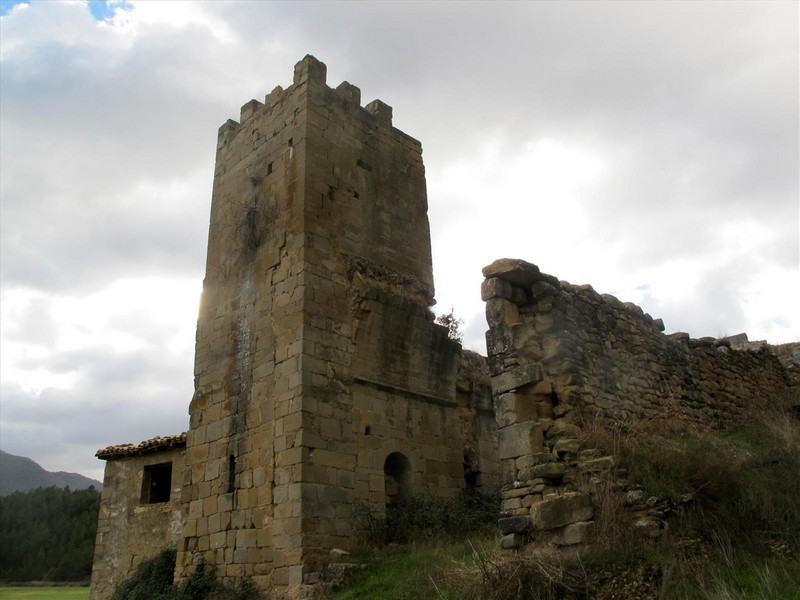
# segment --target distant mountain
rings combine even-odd
[[[74,490],[87,488],[93,485],[98,491],[102,489],[102,483],[76,473],[60,472],[48,472],[30,458],[16,456],[0,450],[0,496],[6,496],[17,491],[26,492],[41,487],[48,487],[55,486],[60,488],[69,487]]]

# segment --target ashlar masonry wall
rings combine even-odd
[[[263,104],[255,100],[243,105],[239,122],[229,121],[219,130],[206,273],[197,332],[194,396],[191,403],[183,494],[189,513],[178,548],[177,577],[185,577],[200,556],[229,584],[248,576],[259,587],[294,597],[316,582],[331,548],[349,546],[357,533],[356,512],[360,505],[379,515],[397,493],[455,494],[468,485],[483,486],[497,481],[492,412],[469,408],[486,402],[485,373],[466,374],[460,348],[433,319],[434,293],[424,170],[420,143],[392,126],[392,108],[377,100],[362,107],[359,88],[348,83],[327,87],[325,65],[309,55],[296,66],[292,86],[272,90]]]
[[[577,474],[587,474],[613,467],[613,456],[599,456],[595,450],[581,448],[581,425],[588,419],[599,419],[608,426],[629,424],[641,419],[661,418],[704,426],[725,426],[741,418],[764,402],[778,402],[787,397],[787,373],[767,346],[736,350],[730,340],[709,338],[693,339],[682,333],[663,335],[664,325],[634,305],[597,293],[589,285],[575,286],[540,272],[537,266],[520,260],[502,259],[483,269],[482,297],[486,304],[488,357],[498,430],[498,454],[501,465],[503,546],[516,547],[533,531],[544,532],[554,544],[582,543],[591,524],[592,508],[589,498],[574,485]]]

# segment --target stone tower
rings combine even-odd
[[[259,585],[297,596],[305,583],[313,583],[329,549],[348,545],[358,527],[353,508],[359,504],[379,515],[394,496],[424,491],[432,495],[452,495],[464,487],[468,451],[473,476],[483,452],[486,471],[492,471],[494,422],[490,412],[471,410],[467,428],[456,390],[461,348],[432,320],[433,284],[426,190],[420,143],[392,126],[392,108],[378,100],[361,107],[359,89],[346,82],[333,89],[326,85],[326,66],[309,55],[295,66],[294,83],[287,89],[275,88],[262,103],[254,100],[243,106],[239,122],[229,121],[219,130],[206,270],[196,338],[195,393],[191,403],[182,496],[189,513],[178,544],[177,577],[185,576],[199,556],[214,565],[224,581],[250,577]],[[461,396],[472,387],[461,385]]]

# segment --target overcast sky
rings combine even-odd
[[[451,308],[465,321],[465,346],[484,352],[485,324],[480,296],[481,268],[499,257],[524,258],[556,276],[639,304],[672,331],[715,337],[742,332],[775,343],[800,341],[800,203],[798,199],[798,2],[444,3],[89,2],[0,2],[0,272],[2,317],[0,447],[10,453],[29,456],[48,469],[75,471],[100,479],[104,464],[93,457],[99,447],[185,431],[191,394],[194,330],[203,275],[217,129],[229,118],[238,119],[240,105],[292,82],[293,65],[308,53],[327,63],[330,86],[346,80],[360,87],[365,104],[377,97],[394,107],[394,125],[422,142],[427,175],[438,313]]]

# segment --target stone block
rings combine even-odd
[[[524,533],[532,530],[532,525],[530,517],[526,516],[516,516],[512,517],[502,518],[498,520],[498,526],[502,534],[519,533]]]
[[[481,270],[485,278],[500,278],[514,285],[522,287],[529,287],[540,278],[540,271],[537,266],[524,260],[503,258],[495,261]]]
[[[517,392],[510,392],[497,396],[495,400],[495,416],[499,427],[505,427],[512,424],[536,420],[537,416],[537,408],[535,400],[528,394]]]
[[[498,433],[498,455],[500,459],[505,459],[514,458],[542,451],[543,443],[543,436],[541,431],[535,423],[529,422],[511,425],[501,429]]]
[[[559,454],[565,453],[570,454],[576,454],[580,451],[581,443],[579,439],[573,438],[560,438],[555,444],[553,450]]]
[[[615,464],[614,458],[610,455],[583,461],[579,463],[579,469],[583,472],[594,473],[611,470]]]
[[[512,368],[502,373],[491,378],[492,392],[495,394],[500,394],[521,388],[532,384],[537,383],[543,379],[542,367],[538,364],[529,364]]]
[[[549,541],[555,545],[564,546],[576,545],[586,543],[589,535],[594,525],[593,521],[585,521],[570,524],[554,532]]]
[[[555,420],[547,432],[547,439],[553,439],[565,437],[575,438],[579,437],[582,433],[581,429],[576,425],[562,419]]]
[[[512,285],[508,282],[502,279],[496,278],[490,278],[484,280],[481,285],[481,298],[483,301],[487,301],[493,298],[498,298],[511,299],[512,295]]]
[[[531,478],[533,479],[537,478],[550,479],[551,480],[563,477],[567,471],[567,466],[563,463],[550,462],[538,465],[532,466],[530,470]]]
[[[566,495],[550,497],[530,507],[531,520],[535,530],[545,530],[556,529],[571,524],[591,520],[594,512],[590,497],[586,494],[578,493],[570,493]]]
[[[485,311],[486,315],[486,320],[490,327],[501,327],[519,323],[520,321],[518,306],[509,300],[501,298],[493,298],[486,301]]]
[[[514,549],[519,548],[523,546],[525,542],[525,536],[521,534],[517,533],[509,533],[511,534],[505,535],[501,538],[500,545],[502,549]]]

